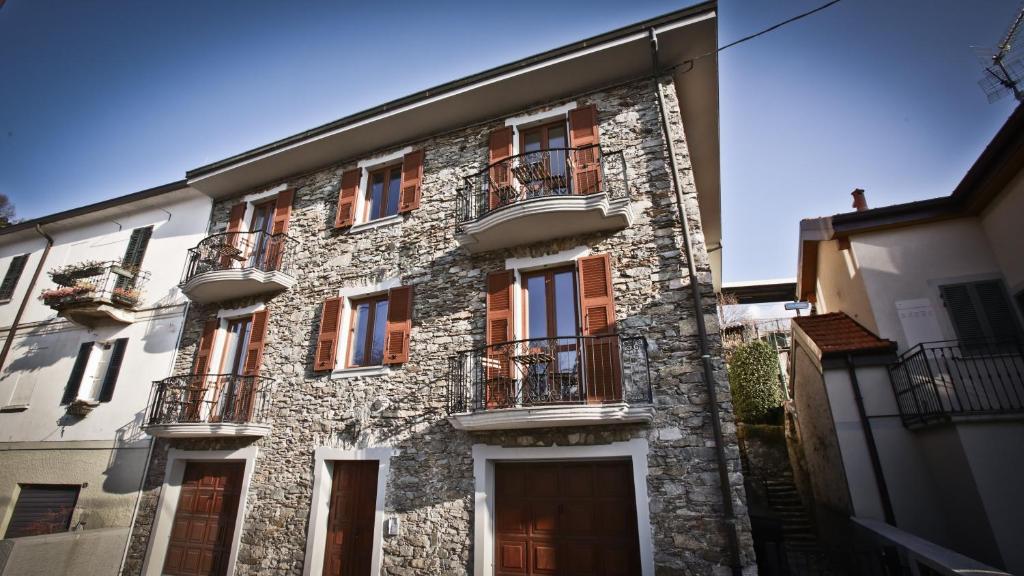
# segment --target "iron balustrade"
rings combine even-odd
[[[574,148],[559,148],[518,154],[490,164],[484,170],[464,178],[464,187],[457,192],[457,223],[461,224],[474,221],[502,208],[542,198],[607,194],[610,199],[629,198],[629,185],[623,151],[605,152],[598,144]]]
[[[918,344],[903,353],[895,363],[889,366],[889,375],[902,419],[906,426],[918,426],[947,421],[956,416],[982,416],[1019,413],[1024,412],[1024,344],[1018,339],[997,341],[989,340],[947,341]]]
[[[121,308],[130,309],[136,307],[141,300],[143,290],[149,279],[150,273],[126,266],[116,261],[92,262],[70,267],[50,275],[58,288],[42,290],[40,298],[45,304],[56,310],[62,310],[66,308],[89,303],[109,304]]]
[[[148,410],[147,425],[229,423],[239,424],[256,423],[266,423],[272,384],[270,377],[230,374],[190,374],[174,376],[154,382]]]
[[[646,339],[639,336],[629,337],[613,334],[598,336],[570,336],[502,342],[471,350],[459,352],[449,359],[447,406],[449,414],[473,412],[506,408],[554,405],[600,403],[651,403],[652,399]]]
[[[291,239],[283,233],[273,234],[262,231],[254,232],[225,232],[209,236],[188,251],[187,265],[181,282],[183,284],[197,275],[213,271],[253,269],[267,272],[276,271],[286,271],[287,264],[285,260],[287,244]]]

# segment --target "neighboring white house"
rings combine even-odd
[[[1024,109],[1018,107],[950,196],[868,210],[861,189],[854,192],[856,212],[802,221],[797,297],[814,303],[818,315],[795,320],[792,364],[794,428],[814,499],[822,516],[883,520],[902,530],[990,565],[1024,574],[1024,494],[1020,489],[1024,463],[1024,364],[1021,328],[1024,324],[1024,244],[1019,229],[1024,213]],[[890,536],[900,531],[882,527]]]
[[[0,229],[0,424],[0,561],[0,574],[53,574],[116,570],[123,553],[151,440],[140,430],[152,383],[169,375],[187,304],[178,287],[187,253],[205,234],[212,201],[182,183],[174,183]]]

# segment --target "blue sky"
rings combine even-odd
[[[8,0],[0,9],[0,191],[13,199],[20,217],[34,217],[181,179],[185,171],[403,95],[690,4],[657,0],[519,1],[514,4],[443,1],[410,3],[288,2],[283,1],[183,2]],[[975,82],[982,72],[971,45],[996,45],[1019,5],[1008,0],[845,0],[824,11],[720,54],[725,281],[795,276],[798,219],[849,210],[851,189],[865,187],[870,205],[876,206],[948,194],[1012,110],[1013,99],[989,105]],[[819,5],[824,0],[756,2],[720,2],[720,45]]]

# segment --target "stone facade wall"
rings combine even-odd
[[[455,242],[455,193],[465,177],[486,167],[488,134],[504,124],[500,118],[406,145],[425,149],[421,207],[396,224],[353,233],[334,231],[333,222],[341,171],[354,166],[357,158],[287,181],[296,191],[289,234],[301,244],[288,254],[299,284],[269,301],[269,326],[261,373],[277,380],[271,411],[273,433],[257,441],[259,449],[236,572],[240,574],[300,574],[303,567],[313,479],[313,453],[317,446],[357,447],[390,446],[396,449],[386,493],[386,513],[401,518],[401,535],[383,539],[383,572],[390,574],[471,574],[474,482],[471,446],[479,442],[507,446],[592,445],[644,437],[650,445],[648,488],[658,574],[700,574],[727,572],[728,555],[710,421],[682,237],[653,82],[646,80],[574,97],[578,105],[597,104],[602,148],[625,152],[636,221],[627,229],[471,255]],[[505,258],[546,255],[581,245],[610,254],[619,333],[648,337],[656,416],[653,425],[623,425],[481,433],[458,432],[445,418],[446,359],[457,351],[484,345],[486,275],[505,268]],[[342,287],[366,285],[397,276],[415,288],[410,360],[383,376],[337,379],[311,371],[322,301]],[[715,304],[688,154],[672,80],[664,77],[659,87],[665,94],[682,171],[680,178],[694,239],[705,314],[709,318],[731,480],[746,565],[754,563],[728,388],[715,321]],[[158,441],[141,505],[125,573],[139,574],[145,554],[169,447],[239,447],[246,441]],[[204,320],[216,314],[218,308],[234,308],[246,303],[233,302],[191,309],[178,360],[178,370],[188,371]],[[214,205],[213,223],[224,222],[234,198]]]

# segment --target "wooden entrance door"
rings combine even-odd
[[[640,574],[639,547],[632,469],[630,461],[496,463],[495,468],[495,539],[494,562],[497,576],[526,575],[624,576]]]
[[[336,461],[333,465],[333,475],[328,524],[328,531],[323,572],[323,576],[366,576],[370,574],[373,548],[373,533],[375,525],[376,495],[379,462],[374,460],[362,461]]]
[[[243,462],[189,462],[186,466],[166,557],[163,574],[179,576],[221,576],[226,574],[237,514],[244,467]]]

